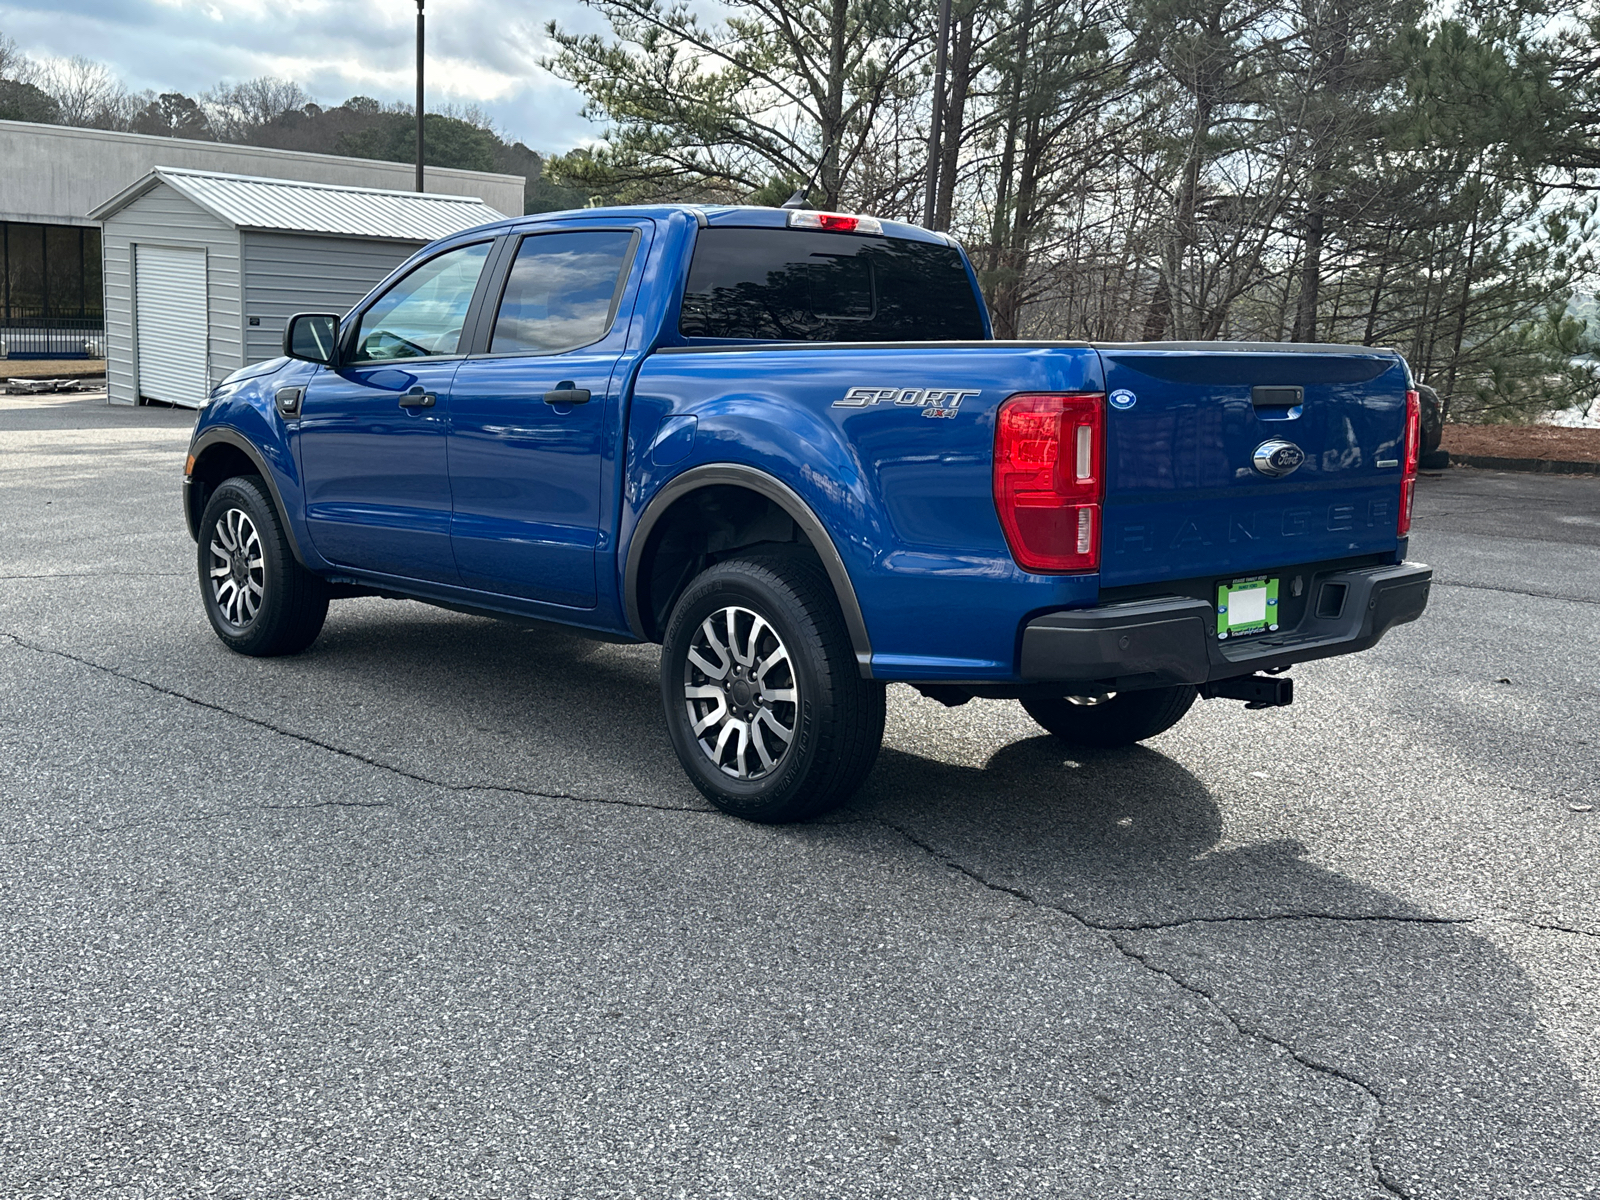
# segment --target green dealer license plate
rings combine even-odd
[[[1279,579],[1262,577],[1235,581],[1218,586],[1217,605],[1217,634],[1220,639],[1249,635],[1278,629]]]

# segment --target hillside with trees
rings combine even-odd
[[[177,93],[131,93],[106,66],[81,58],[36,65],[0,34],[0,119],[40,122],[402,162],[415,161],[414,107],[356,95],[338,106],[323,108],[295,82],[266,77],[239,83],[223,83],[195,97]],[[588,193],[554,184],[542,175],[542,157],[521,142],[507,142],[480,109],[449,108],[425,114],[425,159],[428,165],[515,174],[525,178],[525,212],[537,212],[584,205]]]

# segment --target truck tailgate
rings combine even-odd
[[[1102,587],[1229,574],[1396,550],[1407,371],[1394,352],[1358,347],[1231,348],[1153,343],[1099,347],[1108,392],[1107,471],[1101,579]],[[1275,441],[1292,446],[1273,455]]]

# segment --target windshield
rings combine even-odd
[[[771,228],[712,228],[699,231],[682,307],[679,332],[686,337],[795,341],[918,341],[983,339],[985,335],[978,299],[959,252],[954,247],[885,237]]]

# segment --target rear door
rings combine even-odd
[[[1108,391],[1107,476],[1101,586],[1243,574],[1270,568],[1392,551],[1396,548],[1407,378],[1404,364],[1391,352],[1356,347],[1235,349],[1219,343],[1203,346],[1160,344],[1099,347]]]
[[[452,384],[449,454],[453,500],[452,541],[462,583],[475,589],[580,608],[594,607],[603,447],[619,416],[615,369],[628,337],[628,315],[621,310],[634,265],[642,259],[650,223],[614,223],[530,233],[520,238],[494,310],[485,353],[464,361]]]

